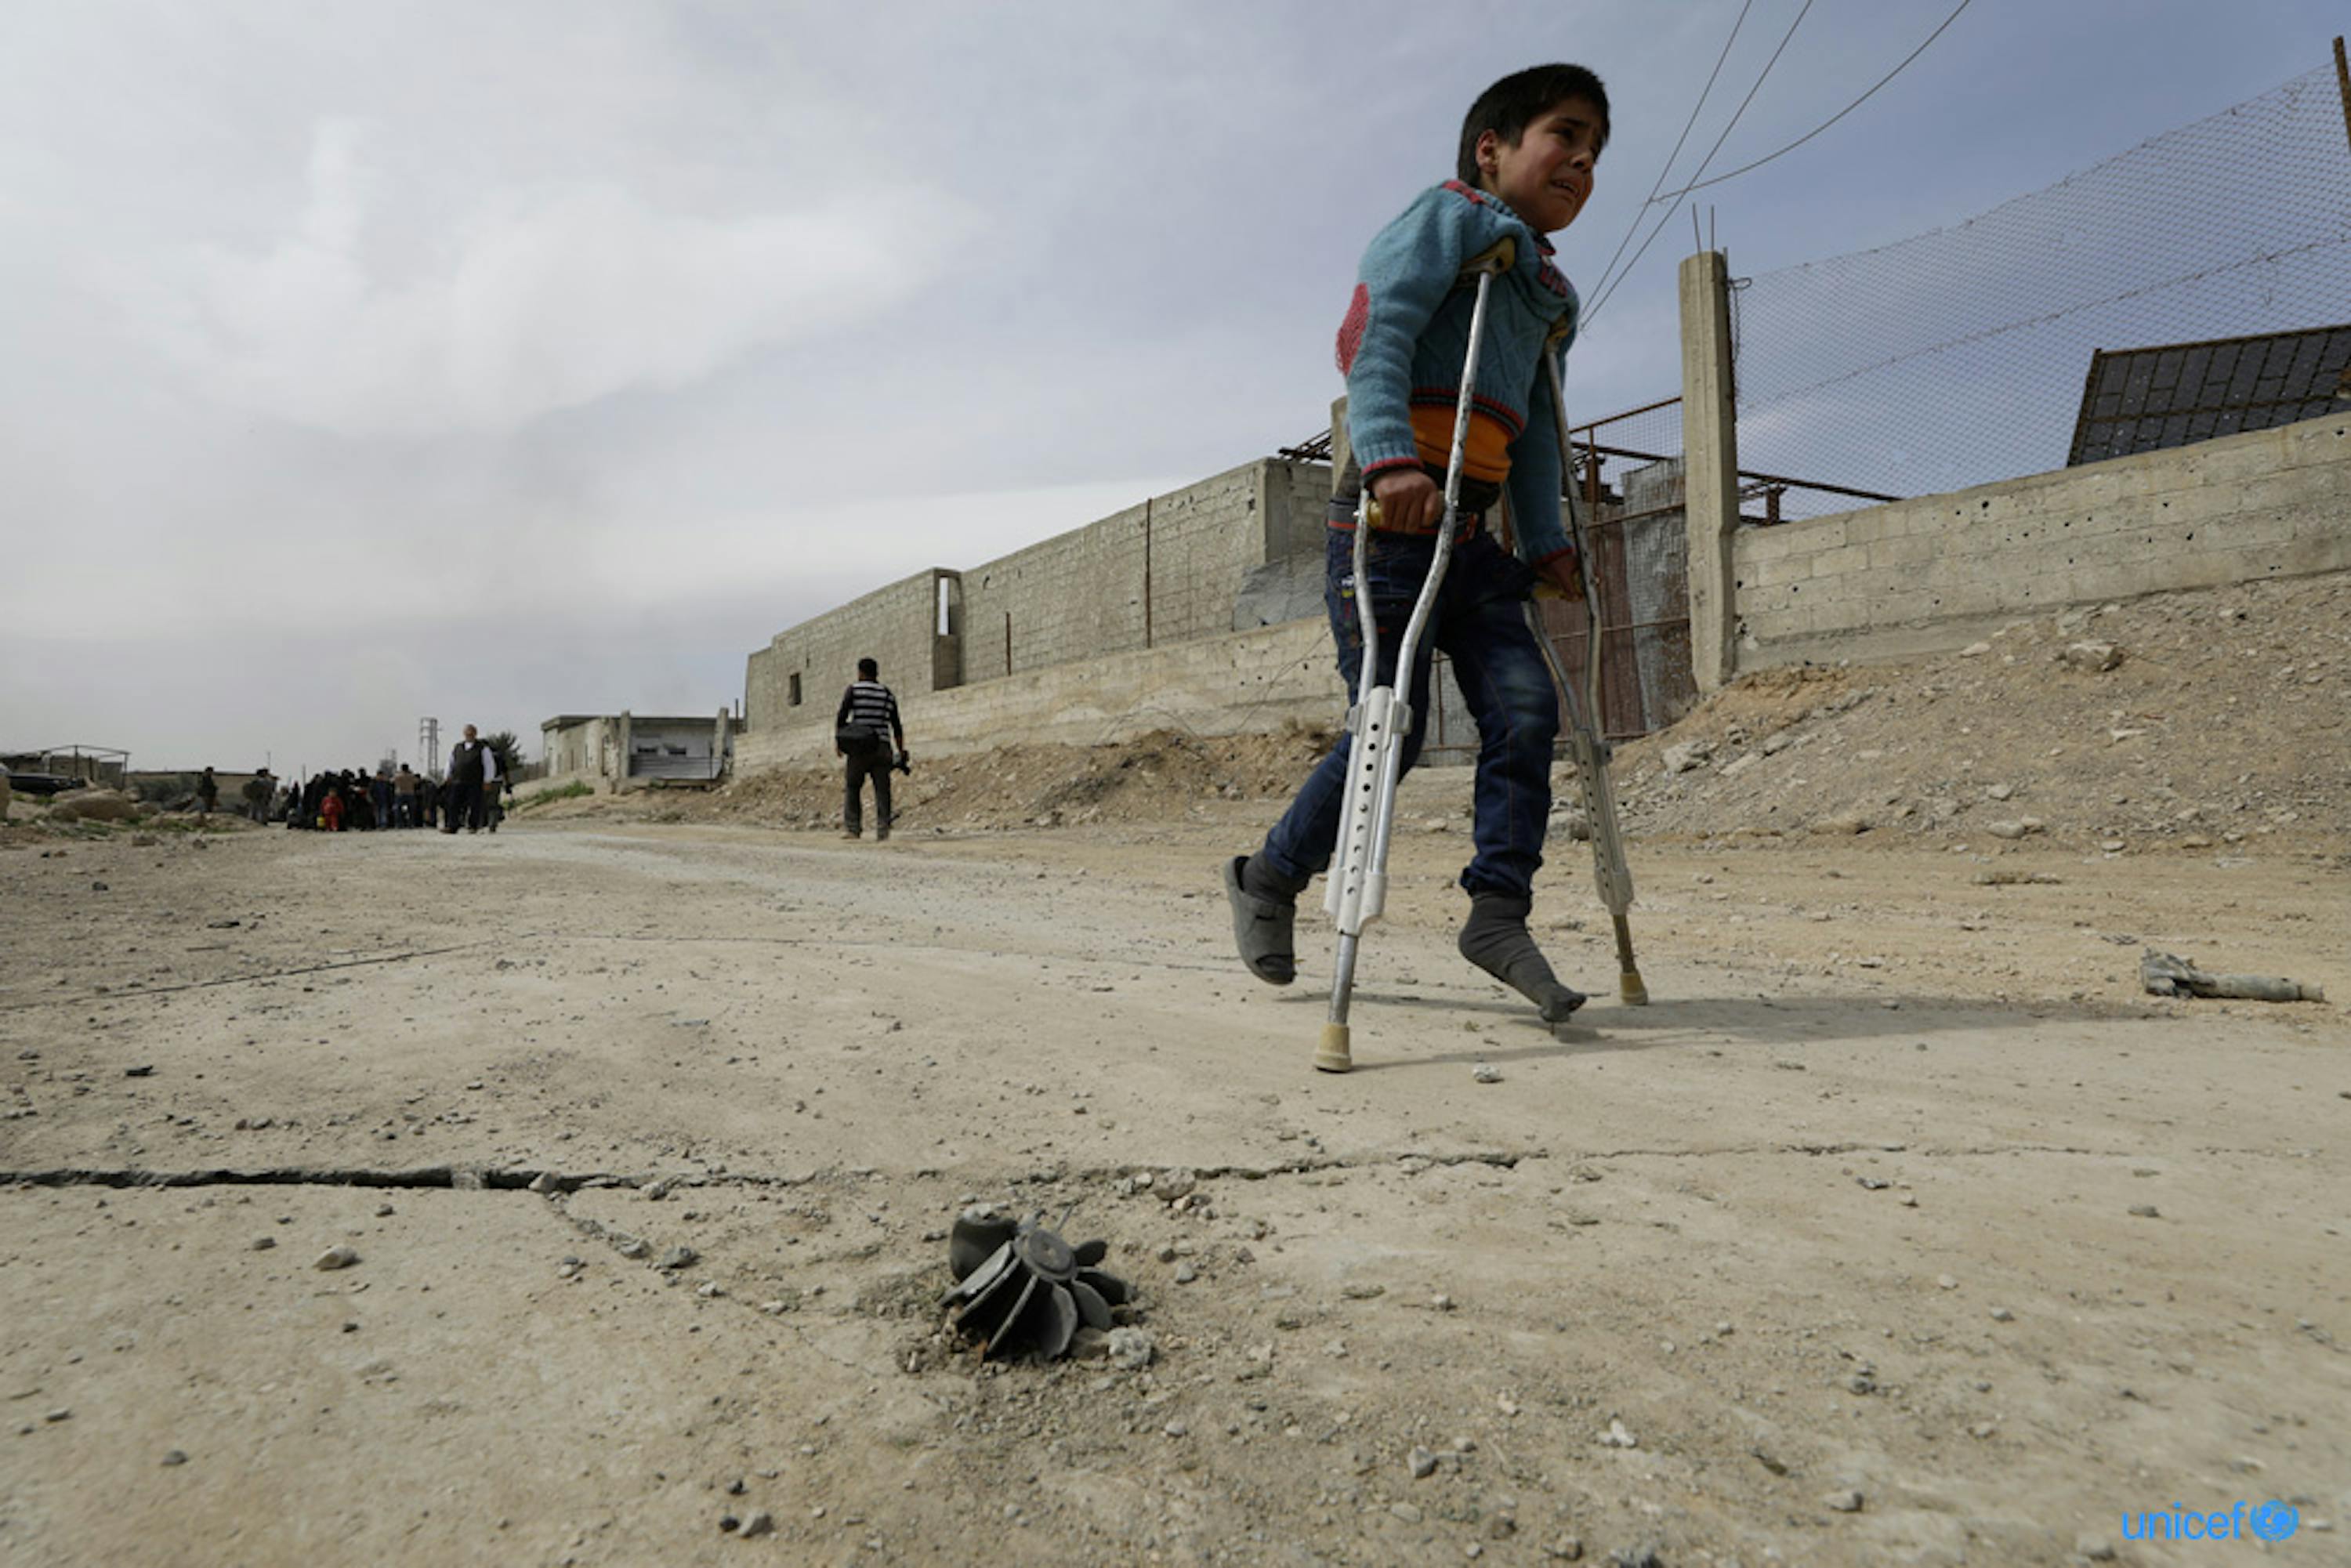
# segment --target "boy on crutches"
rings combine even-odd
[[[1326,554],[1326,602],[1349,692],[1402,685],[1409,712],[1399,771],[1416,760],[1426,716],[1433,652],[1442,648],[1479,727],[1473,858],[1459,879],[1472,904],[1457,945],[1469,961],[1529,998],[1549,1023],[1566,1019],[1586,998],[1557,979],[1526,926],[1547,823],[1560,695],[1523,606],[1539,582],[1581,596],[1580,567],[1561,516],[1563,455],[1546,357],[1562,353],[1576,329],[1578,303],[1544,236],[1572,224],[1588,199],[1609,126],[1605,88],[1583,67],[1553,64],[1519,72],[1488,88],[1468,111],[1458,145],[1456,179],[1426,192],[1371,243],[1338,341],[1353,461],[1333,492]],[[1293,981],[1295,896],[1330,864],[1352,790],[1352,733],[1322,760],[1256,853],[1229,860],[1224,874],[1238,948],[1250,972],[1275,986]],[[1449,516],[1452,543],[1405,680],[1398,678],[1397,653]],[[1334,1071],[1349,1067],[1343,1024],[1328,1029],[1315,1065]],[[1375,631],[1374,676],[1364,681],[1358,595],[1368,595]],[[1497,538],[1507,508],[1516,552]],[[1356,572],[1356,528],[1370,528]],[[1472,355],[1472,317],[1484,319]]]

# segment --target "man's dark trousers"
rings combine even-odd
[[[479,828],[483,784],[478,780],[453,779],[446,784],[442,813],[443,832],[455,834],[462,824],[470,831]]]
[[[846,758],[846,784],[844,808],[844,829],[852,835],[862,833],[862,788],[868,777],[872,784],[877,821],[877,837],[887,836],[893,819],[891,789],[892,754],[887,745],[878,744],[865,748],[850,750]]]

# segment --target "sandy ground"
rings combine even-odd
[[[2137,991],[2139,944],[2351,990],[2345,873],[2287,844],[2121,859],[2025,843],[1999,856],[1823,841],[1638,849],[1646,1010],[1601,1000],[1555,1035],[1450,951],[1458,773],[1410,779],[1392,917],[1368,942],[1350,1077],[1310,1071],[1330,956],[1315,920],[1291,990],[1262,988],[1233,963],[1213,865],[1268,820],[1264,802],[1208,802],[1179,823],[863,842],[726,825],[517,824],[499,835],[236,833],[19,842],[0,862],[0,1560],[47,1563],[1070,1562],[1849,1563],[2207,1563],[2220,1547],[2126,1540],[2124,1512],[2289,1500],[2302,1521],[2280,1561],[2351,1562],[2351,1059],[2340,1006],[2158,1002]],[[985,1367],[939,1333],[946,1225],[975,1197],[1047,1212],[1138,1285],[1155,1364]],[[1580,849],[1564,845],[1538,911],[1562,971],[1606,993],[1613,967]],[[1197,1173],[1188,1207],[1125,1189],[1176,1167]],[[2041,871],[2055,882],[1985,886],[1986,869]]]

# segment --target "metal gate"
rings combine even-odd
[[[1678,398],[1667,398],[1575,428],[1573,468],[1603,602],[1601,723],[1607,738],[1624,741],[1669,727],[1697,704],[1688,609],[1686,491]],[[1890,495],[1743,469],[1740,471],[1740,527],[1773,527],[1783,521],[1783,497],[1794,491],[1798,511],[1808,517],[1823,506],[1808,494],[1819,491],[1828,510],[1898,498]],[[1436,764],[1472,760],[1480,746],[1475,722],[1440,652],[1432,682],[1434,711],[1425,753]],[[1540,600],[1546,628],[1573,679],[1581,686],[1593,637],[1584,606],[1579,601]]]
[[[1608,739],[1630,739],[1669,726],[1696,702],[1687,592],[1687,538],[1677,474],[1674,474],[1672,504],[1635,508],[1586,524],[1604,612],[1601,629],[1603,728]],[[1440,652],[1432,682],[1434,727],[1423,750],[1432,764],[1472,760],[1480,743],[1473,716]],[[1579,690],[1585,676],[1592,639],[1591,618],[1583,601],[1538,599],[1546,632]],[[1561,721],[1564,735],[1567,716],[1562,704]]]

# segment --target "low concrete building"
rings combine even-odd
[[[730,765],[739,722],[723,708],[713,716],[636,716],[628,712],[606,716],[559,715],[542,723],[546,776],[539,786],[559,788],[577,780],[606,792],[618,792],[653,783],[710,784],[724,779]]]

